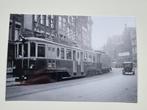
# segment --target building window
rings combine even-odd
[[[49,26],[49,19],[47,15],[46,18],[46,26]]]
[[[65,53],[64,48],[61,48],[61,59],[64,59],[65,57]]]
[[[72,58],[71,49],[67,49],[66,52],[66,57],[67,59],[71,59]]]
[[[34,15],[34,20],[36,23],[38,19],[38,15]]]
[[[58,59],[60,55],[60,51],[58,47],[57,49],[57,55]]]
[[[59,21],[60,23],[62,19],[60,15],[59,17]]]
[[[65,32],[66,28],[66,24],[64,23],[62,23],[62,28]]]
[[[88,57],[88,53],[86,52],[85,52],[85,59],[86,61]]]
[[[62,29],[62,24],[59,20],[59,29]]]
[[[9,39],[11,42],[12,38],[12,26],[13,25],[9,24]]]
[[[52,28],[54,28],[54,24],[52,22],[51,27]]]
[[[20,29],[16,28],[15,33],[15,40],[18,40],[19,38],[19,30]]]
[[[51,15],[51,19],[54,19],[54,15]]]
[[[38,44],[38,57],[45,57],[45,45],[43,44]]]
[[[68,23],[71,23],[71,16],[69,16],[68,19]]]
[[[37,18],[37,22],[40,23],[41,23],[41,15],[38,15]]]
[[[28,57],[28,44],[24,44],[24,57]]]
[[[61,33],[60,36],[61,40],[63,37],[63,35]]]
[[[30,45],[30,55],[31,57],[35,57],[36,49],[36,44],[33,42],[31,42]]]
[[[54,28],[54,16],[51,16],[51,28]]]
[[[41,15],[41,24],[45,24],[44,23],[45,18],[44,15]]]
[[[63,17],[63,22],[66,23],[66,18]]]
[[[70,36],[70,27],[67,27],[67,35]]]

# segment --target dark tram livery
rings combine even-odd
[[[13,72],[15,76],[19,77],[21,79],[31,79],[31,78],[43,75],[47,75],[49,77],[59,80],[66,78],[80,77],[90,75],[100,74],[105,72],[109,72],[111,69],[111,62],[109,57],[103,52],[99,51],[87,50],[83,50],[77,47],[73,47],[61,44],[46,40],[46,39],[31,37],[27,37],[29,38],[25,38],[25,42],[20,42],[20,41],[15,44],[15,59],[14,63],[15,67]]]

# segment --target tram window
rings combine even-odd
[[[19,53],[18,51],[19,57],[22,56],[22,44],[19,44]]]
[[[84,54],[84,59],[86,62],[88,55],[88,53],[86,51]]]
[[[31,42],[30,45],[30,56],[33,57],[35,56],[36,51],[36,47],[35,43]]]
[[[76,60],[76,52],[77,51],[73,50],[73,60]]]
[[[38,57],[45,57],[45,45],[43,44],[38,44]]]
[[[24,44],[24,57],[28,57],[28,44]]]
[[[59,57],[60,53],[60,51],[58,47],[57,49],[57,57]]]
[[[72,50],[68,49],[66,51],[66,57],[67,59],[71,59],[72,58],[71,54],[72,56],[71,51]]]
[[[82,62],[83,59],[83,52],[80,52],[80,58]]]
[[[88,53],[86,51],[86,58],[88,58]]]
[[[93,62],[97,61],[96,60],[94,55],[93,58]]]
[[[64,53],[64,48],[61,48],[61,59],[62,59],[66,58],[64,57],[65,51]]]
[[[79,59],[79,52],[77,52],[77,59]]]

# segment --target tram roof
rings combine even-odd
[[[44,42],[53,44],[65,47],[70,48],[79,49],[77,50],[82,50],[90,52],[95,52],[99,54],[105,53],[103,52],[98,50],[94,51],[96,50],[88,50],[82,49],[78,47],[70,46],[63,44],[51,41],[50,41],[47,39],[40,38],[34,37],[27,37],[24,39],[31,41]]]

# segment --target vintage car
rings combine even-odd
[[[133,63],[131,62],[123,62],[123,66],[122,64],[123,68],[122,72],[125,76],[126,74],[130,75],[134,75],[135,73],[133,66]]]

